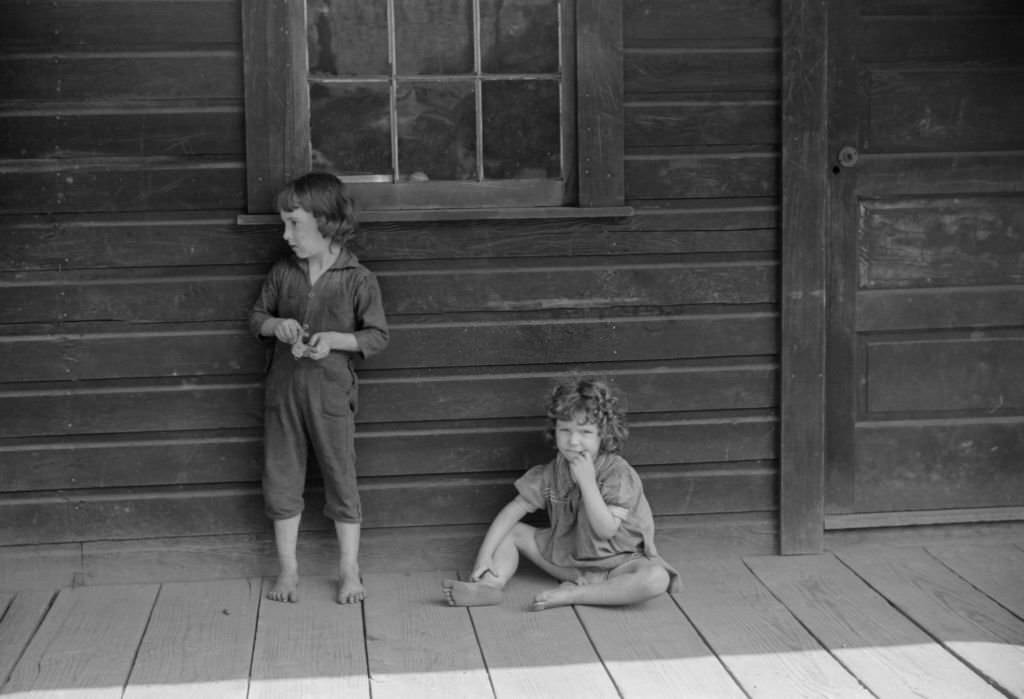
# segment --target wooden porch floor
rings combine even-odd
[[[939,697],[1024,697],[1024,541],[989,545],[946,545],[904,548],[859,547],[818,556],[675,561],[684,576],[684,592],[629,609],[565,608],[536,613],[524,610],[544,579],[529,573],[514,580],[502,606],[468,609],[444,607],[439,584],[449,571],[365,575],[369,595],[362,607],[334,605],[332,584],[325,578],[304,579],[300,604],[273,604],[262,599],[260,579],[36,589],[0,595],[0,679],[3,693],[31,697],[410,697]]]

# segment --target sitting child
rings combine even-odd
[[[678,574],[655,550],[653,518],[639,475],[617,452],[628,435],[624,414],[608,385],[599,381],[582,379],[564,382],[554,388],[548,404],[548,437],[558,450],[553,461],[533,467],[514,483],[519,494],[498,513],[484,538],[468,581],[444,580],[443,592],[450,606],[498,605],[503,597],[503,588],[517,569],[520,554],[561,582],[561,586],[539,593],[532,604],[535,611],[571,604],[598,605],[625,605],[640,602],[678,588]],[[519,521],[527,514],[545,507],[551,528],[540,529]]]

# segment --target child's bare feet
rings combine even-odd
[[[500,604],[503,598],[503,592],[501,588],[495,585],[481,582],[469,582],[450,579],[445,579],[442,585],[442,590],[450,606],[484,606]]]
[[[298,588],[299,577],[297,572],[282,572],[278,577],[272,589],[267,593],[266,597],[272,601],[293,603],[299,601]]]
[[[573,604],[573,599],[575,595],[575,591],[578,586],[575,582],[562,582],[559,587],[549,590],[543,591],[536,596],[532,605],[533,611],[539,611]]]
[[[337,604],[353,604],[361,602],[365,599],[365,590],[358,570],[352,570],[350,571],[342,571],[340,577],[338,585]]]

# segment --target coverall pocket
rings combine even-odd
[[[322,394],[322,404],[323,410],[326,415],[338,417],[355,414],[355,395],[347,391],[343,391],[333,387],[324,387]]]
[[[320,368],[322,372],[321,393],[322,406],[325,414],[333,416],[342,416],[354,414],[356,407],[356,386],[354,374],[346,361],[332,354],[323,360]]]

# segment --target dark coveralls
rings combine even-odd
[[[265,398],[265,447],[263,489],[266,513],[273,520],[287,519],[301,514],[308,452],[311,447],[322,472],[325,494],[325,515],[336,522],[357,523],[363,520],[356,479],[354,440],[354,419],[357,406],[357,381],[350,352],[331,351],[324,359],[294,358],[290,345],[276,340],[266,379]],[[343,250],[334,264],[310,286],[306,262],[291,255],[277,262],[270,271],[250,315],[250,329],[257,337],[264,321],[271,317],[297,319],[311,335],[328,330],[355,334],[361,357],[370,357],[384,349],[390,339],[380,291],[374,275],[348,250]]]

